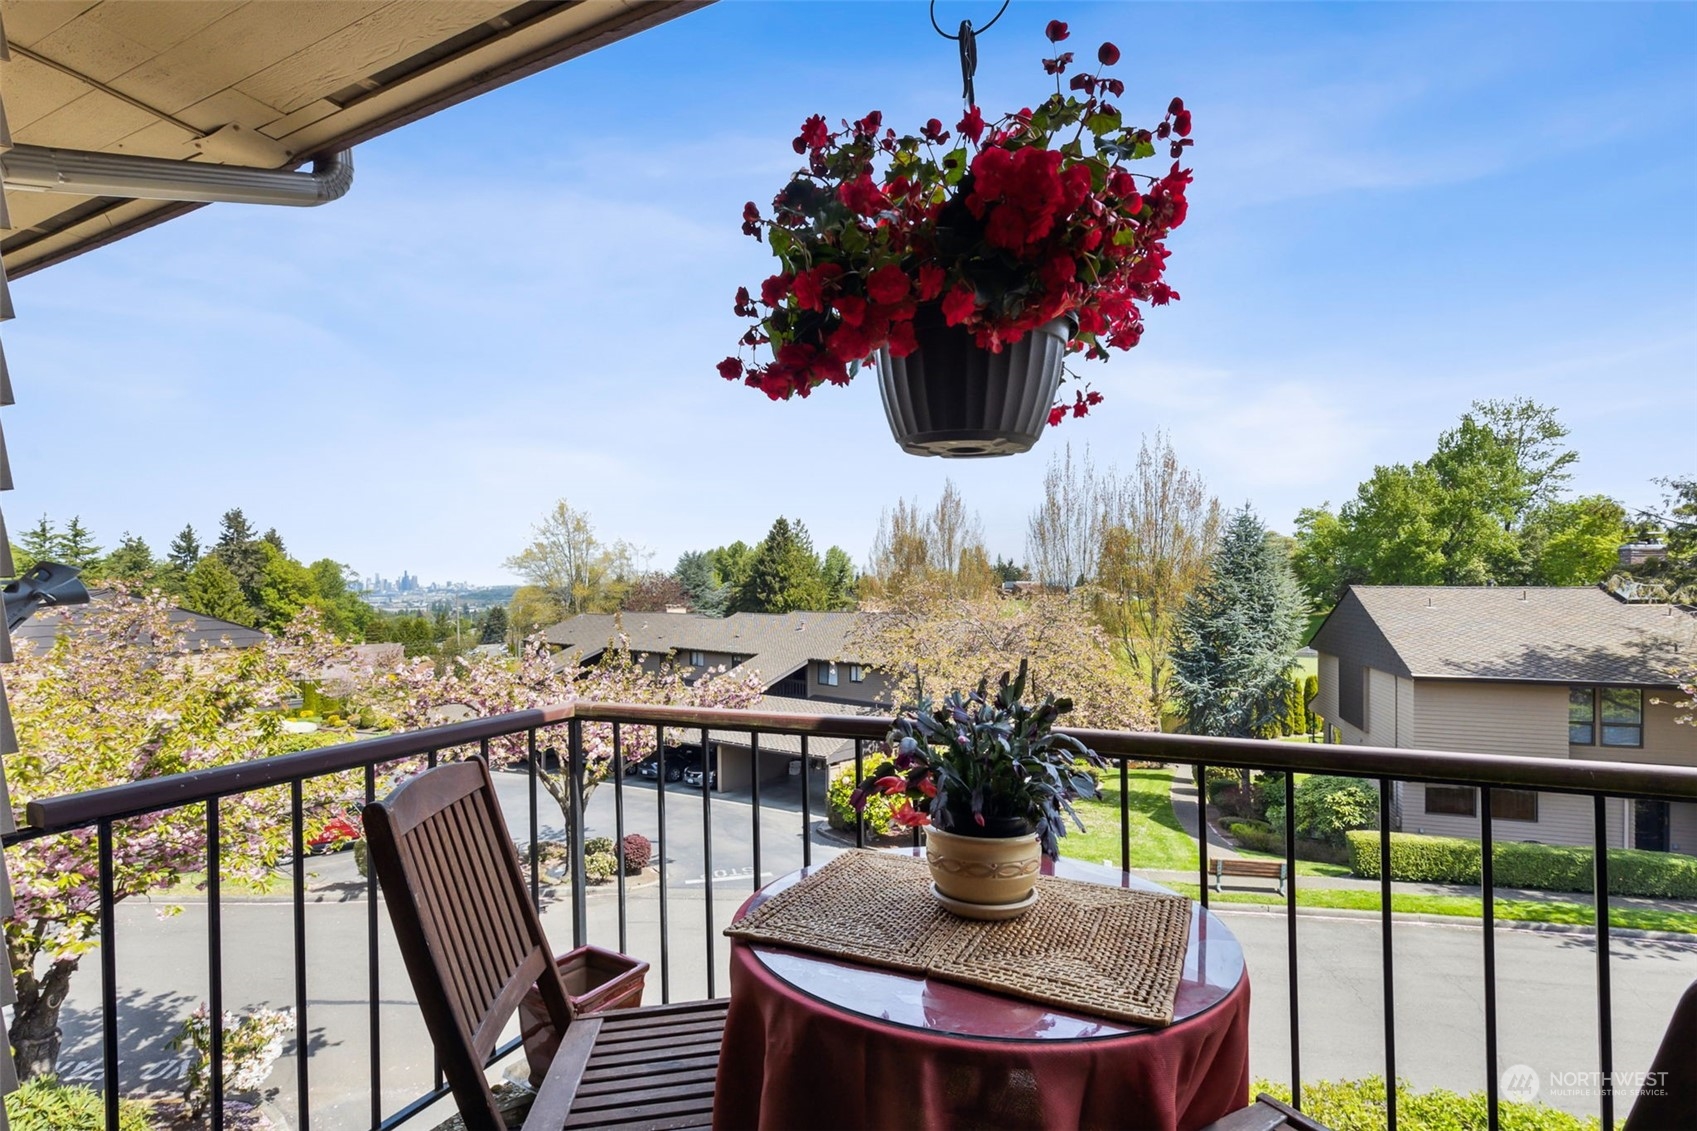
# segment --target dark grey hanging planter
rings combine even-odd
[[[1042,435],[1063,374],[1066,345],[1077,327],[1070,315],[1048,322],[996,354],[979,347],[970,331],[946,325],[938,308],[931,306],[920,309],[914,322],[919,348],[905,358],[892,358],[886,349],[878,352],[881,393],[893,436],[905,452],[915,455],[966,458],[1010,455],[1028,451]]]

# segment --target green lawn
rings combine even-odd
[[[1594,922],[1594,909],[1591,904],[1559,901],[1496,899],[1496,919],[1591,926]],[[1697,934],[1697,914],[1610,906],[1610,922],[1612,927]],[[1416,913],[1482,919],[1483,901],[1478,897],[1392,894],[1392,911],[1400,913]],[[1300,906],[1321,908],[1378,911],[1381,907],[1379,892],[1370,890],[1298,888],[1297,901]],[[1256,892],[1210,892],[1211,903],[1284,904],[1285,898],[1272,891]],[[1191,884],[1174,884],[1176,889],[1196,898],[1197,886]]]
[[[1198,861],[1195,842],[1180,826],[1170,803],[1171,771],[1165,768],[1139,769],[1129,770],[1130,854],[1132,868],[1163,870],[1196,869]],[[1121,859],[1119,776],[1115,768],[1104,774],[1101,800],[1077,800],[1073,804],[1087,831],[1080,833],[1074,825],[1060,843],[1061,855],[1096,863],[1106,860],[1118,864]]]

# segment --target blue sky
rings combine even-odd
[[[5,342],[19,402],[4,418],[18,488],[4,501],[9,526],[79,514],[109,547],[127,529],[162,548],[186,521],[208,536],[228,506],[282,532],[298,557],[334,556],[364,573],[496,581],[532,523],[560,496],[591,515],[600,535],[645,545],[665,567],[683,550],[760,537],[780,512],[864,560],[882,508],[901,495],[931,500],[949,475],[982,515],[991,550],[1018,558],[1047,457],[1069,441],[1102,463],[1129,462],[1143,433],[1162,429],[1228,506],[1250,500],[1273,527],[1288,530],[1299,507],[1347,498],[1375,464],[1422,458],[1473,398],[1527,396],[1556,407],[1581,455],[1574,486],[1645,504],[1653,476],[1697,473],[1697,4],[1016,4],[980,42],[979,101],[989,115],[1041,100],[1044,22],[1067,19],[1081,54],[1108,38],[1122,47],[1126,115],[1153,123],[1175,93],[1196,113],[1192,208],[1168,269],[1183,302],[1151,313],[1143,345],[1088,372],[1109,398],[1092,417],[1052,431],[1031,455],[992,461],[915,460],[893,447],[872,380],[780,405],[713,373],[740,333],[730,296],[771,272],[762,248],[738,232],[743,201],[767,202],[796,163],[788,142],[807,113],[854,118],[876,107],[900,130],[959,115],[958,62],[917,3],[761,3],[730,0],[359,147],[351,195],[312,211],[215,206],[17,282]],[[989,2],[938,4],[944,27],[994,11]]]

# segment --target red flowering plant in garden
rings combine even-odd
[[[742,231],[769,244],[781,267],[753,293],[745,286],[736,293],[735,312],[754,321],[740,341],[750,358],[728,357],[717,366],[721,375],[761,390],[774,400],[806,396],[819,384],[847,385],[863,360],[882,349],[899,358],[916,350],[915,315],[935,303],[947,325],[971,330],[979,346],[995,352],[1051,320],[1070,315],[1078,326],[1068,348],[1094,360],[1136,345],[1144,332],[1140,304],[1162,305],[1179,297],[1163,280],[1167,234],[1185,220],[1191,172],[1178,162],[1191,142],[1191,114],[1176,97],[1154,129],[1126,125],[1115,103],[1125,84],[1103,72],[1121,57],[1113,43],[1101,44],[1096,72],[1076,74],[1061,88],[1075,55],[1058,47],[1070,35],[1064,22],[1050,21],[1046,32],[1057,53],[1042,64],[1056,79],[1056,93],[1041,104],[990,122],[973,106],[951,131],[934,117],[915,135],[898,135],[876,110],[834,131],[818,114],[807,119],[793,145],[807,161],[774,200],[768,217],[752,201],[745,206]],[[1102,397],[1088,388],[1051,410],[1050,423],[1086,414]],[[1126,163],[1155,156],[1159,143],[1174,163],[1160,176],[1131,172]],[[751,360],[761,346],[770,346],[771,360]]]

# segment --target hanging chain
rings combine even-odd
[[[974,29],[970,20],[962,20],[957,34],[951,35],[943,31],[937,22],[935,12],[936,0],[931,0],[930,16],[933,27],[941,37],[958,42],[960,60],[963,82],[963,100],[970,111],[975,105],[974,78],[977,65],[976,37],[994,26],[1008,8],[1010,0],[1004,0],[996,15],[982,28]]]

